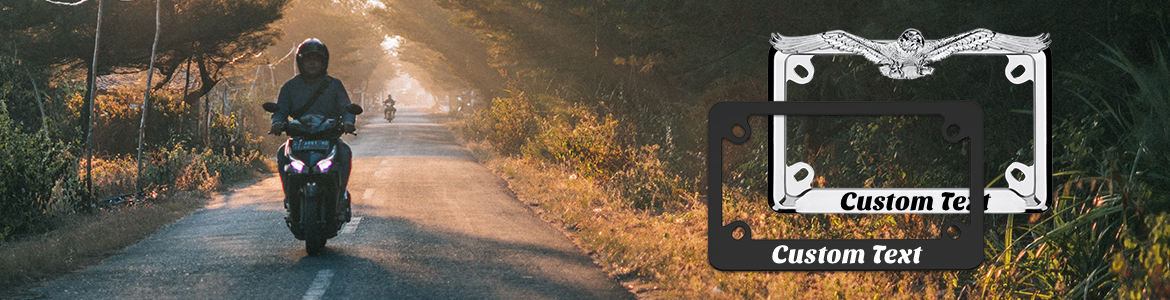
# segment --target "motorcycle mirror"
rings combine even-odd
[[[362,107],[351,103],[345,107],[346,111],[354,115],[358,115],[362,114],[364,110],[363,111]]]
[[[266,111],[271,113],[275,113],[279,110],[279,106],[275,103],[269,102],[267,102],[262,104],[262,108]]]

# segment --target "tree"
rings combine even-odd
[[[488,46],[471,31],[449,21],[460,17],[458,13],[446,10],[436,5],[435,1],[425,0],[383,0],[385,8],[373,11],[387,31],[403,37],[404,41],[399,56],[403,62],[414,64],[422,70],[426,70],[427,74],[415,74],[416,78],[431,78],[421,82],[433,93],[452,93],[469,89],[476,90],[488,100],[501,95],[504,79],[500,73],[500,68],[493,64],[494,58],[489,52]]]
[[[367,5],[365,1],[344,0],[340,1],[322,0],[298,0],[292,4],[287,14],[287,18],[279,25],[287,35],[272,46],[268,52],[267,59],[275,63],[291,51],[307,38],[317,38],[327,45],[330,51],[329,75],[345,81],[347,88],[365,90],[376,69],[393,66],[386,63],[388,55],[381,45],[386,36],[378,23],[374,22],[366,12]],[[279,63],[277,78],[290,78],[295,75],[292,71],[295,60],[291,56]]]
[[[221,78],[225,66],[248,59],[270,46],[282,33],[271,24],[279,19],[290,0],[205,1],[191,0],[161,0],[161,30],[164,34],[159,41],[156,67],[163,77],[153,88],[157,89],[166,85],[185,62],[190,61],[198,65],[199,87],[183,97],[191,108],[200,97],[210,91]],[[93,56],[94,24],[97,3],[93,1],[73,7],[65,7],[37,1],[25,1],[0,5],[1,13],[21,16],[0,21],[0,30],[10,45],[19,45],[21,53],[29,54],[21,58],[40,67],[56,66],[65,71],[81,66],[89,67]],[[102,39],[107,42],[100,44],[96,67],[98,76],[116,73],[130,73],[142,71],[149,66],[153,32],[138,29],[154,27],[154,3],[150,1],[110,1],[104,9]]]

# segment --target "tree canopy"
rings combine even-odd
[[[220,78],[222,68],[229,64],[248,59],[272,45],[282,32],[271,24],[281,18],[289,0],[207,1],[183,0],[161,0],[161,32],[156,67],[164,77],[152,88],[157,89],[167,84],[186,61],[191,60],[200,66],[198,75],[202,82],[202,89],[196,90],[186,97],[189,103],[210,90]],[[4,52],[17,49],[26,54],[21,58],[41,67],[59,66],[66,70],[77,67],[88,67],[92,59],[96,16],[98,1],[92,1],[76,6],[61,6],[39,1],[25,1],[0,5],[0,12],[19,17],[7,18],[0,30],[8,44]],[[142,71],[149,65],[153,35],[154,9],[152,1],[110,1],[104,4],[102,36],[99,46],[97,75]]]

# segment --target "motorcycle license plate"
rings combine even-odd
[[[293,141],[290,143],[291,149],[295,151],[306,150],[329,150],[329,142],[324,140],[302,140],[300,141]]]

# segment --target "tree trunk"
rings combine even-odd
[[[141,196],[143,192],[141,179],[142,171],[142,157],[145,133],[145,124],[149,108],[151,87],[154,73],[154,64],[160,29],[161,25],[159,15],[160,1],[156,0],[156,25],[154,39],[152,46],[151,57],[148,70],[148,74],[142,107],[142,111],[139,132],[138,140],[136,176],[136,192]]]
[[[191,57],[197,65],[199,76],[200,84],[199,88],[184,94],[183,101],[189,110],[186,115],[185,128],[195,129],[192,133],[198,135],[203,133],[201,123],[204,115],[200,110],[200,100],[213,89],[219,80],[214,79],[204,59],[197,57]],[[204,110],[208,109],[205,106]]]
[[[95,39],[94,50],[90,72],[88,89],[89,89],[85,113],[85,134],[86,156],[86,173],[85,184],[87,191],[85,199],[88,201],[92,199],[93,195],[92,182],[92,140],[94,108],[94,101],[97,92],[96,85],[97,59],[99,47],[101,19],[102,15],[103,2],[98,0],[98,4],[97,19],[95,29]]]
[[[90,113],[92,102],[89,100],[93,97],[95,83],[93,70],[92,69],[88,72],[86,80],[85,100],[82,104],[81,110],[79,112],[79,126],[81,129],[80,135],[80,140],[85,141],[90,128]]]
[[[200,88],[184,96],[183,101],[190,107],[197,107],[198,102],[201,98],[212,90],[219,80],[214,78],[210,71],[204,59],[198,58],[196,62],[199,72]]]
[[[189,90],[190,86],[190,71],[192,60],[194,58],[187,58],[186,63],[184,81],[184,86],[182,95],[186,96]],[[185,128],[189,128],[185,126],[189,124],[183,124],[183,126],[178,126],[177,130],[179,137],[183,136]],[[187,108],[190,109],[190,107]]]

